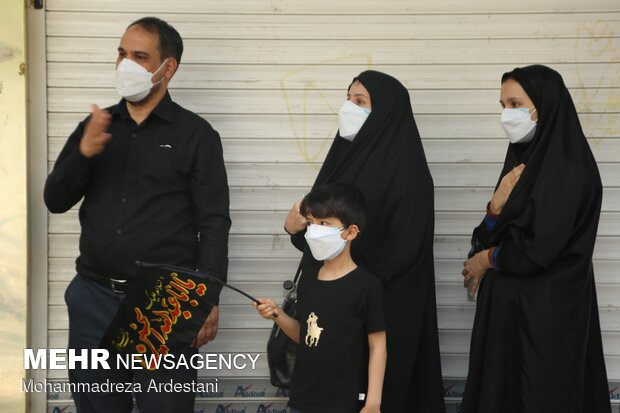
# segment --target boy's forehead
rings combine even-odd
[[[341,223],[340,219],[336,217],[314,217],[310,211],[306,217],[309,220],[313,221],[317,221],[321,220],[324,221],[328,221],[336,223]]]

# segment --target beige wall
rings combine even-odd
[[[22,350],[26,345],[27,249],[27,212],[26,183],[27,173],[26,150],[26,82],[20,66],[25,60],[25,51],[24,2],[19,0],[7,0],[2,2],[2,11],[0,15],[0,198],[2,202],[0,208],[0,278],[1,282],[0,291],[0,411],[7,413],[20,412],[25,410],[25,398],[20,389],[20,383],[24,373],[22,366],[23,354]]]

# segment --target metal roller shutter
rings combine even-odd
[[[337,127],[336,110],[345,98],[345,88],[353,76],[369,67],[395,75],[408,87],[436,188],[436,238],[435,245],[438,309],[443,368],[449,400],[458,400],[466,374],[473,309],[461,285],[460,265],[467,252],[470,231],[479,222],[502,163],[507,142],[498,123],[499,76],[510,68],[532,63],[548,64],[562,73],[573,96],[602,173],[605,194],[595,260],[604,343],[610,382],[620,382],[620,219],[620,10],[617,0],[569,0],[502,2],[487,0],[468,2],[343,0],[302,2],[243,0],[220,1],[184,0],[154,2],[144,0],[47,0],[46,21],[49,167],[77,122],[85,116],[92,101],[102,106],[116,102],[113,71],[118,41],[128,23],[144,15],[157,15],[174,25],[185,39],[185,55],[170,90],[175,101],[207,118],[222,135],[231,189],[232,225],[229,280],[260,296],[282,297],[281,282],[293,275],[298,255],[281,231],[283,219],[292,202],[308,191]],[[62,294],[74,272],[79,226],[75,209],[63,215],[49,216],[49,258],[48,347],[65,347],[67,338],[67,317]],[[268,384],[265,356],[259,358],[257,370],[223,370],[218,372],[220,396],[197,399],[196,412],[284,412],[285,398]],[[264,353],[270,323],[257,317],[252,307],[236,295],[223,293],[221,311],[221,328],[218,339],[203,351]],[[48,412],[71,404],[64,393],[48,403]],[[49,380],[67,380],[66,371],[49,371]]]

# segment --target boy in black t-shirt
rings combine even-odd
[[[333,184],[316,188],[303,199],[300,206],[300,213],[309,220],[305,238],[314,258],[324,262],[317,274],[305,273],[300,277],[297,294],[298,304],[298,319],[293,319],[285,313],[270,299],[261,299],[257,309],[262,317],[273,320],[290,338],[299,344],[289,401],[292,413],[380,413],[381,396],[386,359],[386,339],[382,297],[382,287],[378,278],[356,265],[350,254],[351,242],[356,238],[366,219],[364,199],[358,189],[351,185]]]

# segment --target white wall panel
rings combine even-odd
[[[345,63],[363,65],[412,64],[432,64],[436,62],[440,51],[443,64],[503,63],[509,67],[524,64],[513,56],[527,56],[526,64],[536,62],[563,63],[567,61],[567,50],[571,51],[570,59],[574,59],[573,52],[584,63],[600,63],[614,56],[602,57],[599,50],[592,49],[592,43],[586,40],[545,38],[530,42],[519,39],[508,39],[468,40],[454,39],[383,41],[361,40],[339,40],[331,42],[316,40],[248,40],[228,39],[224,40],[190,39],[185,42],[187,50],[183,57],[188,61],[203,64],[252,64],[278,61],[287,65],[299,65],[301,70],[304,65],[319,64],[328,65]],[[55,62],[77,59],[84,62],[105,63],[115,61],[119,38],[48,37],[48,59]],[[386,42],[399,47],[385,47]]]
[[[362,15],[356,16],[355,24],[365,29],[356,33],[356,39],[369,40],[437,39],[485,39],[496,37],[501,31],[501,37],[529,39],[551,37],[560,38],[589,37],[588,32],[584,30],[574,33],[574,21],[604,21],[610,24],[618,24],[620,17],[618,13],[540,14],[462,14],[442,15],[400,14]],[[319,21],[314,15],[281,15],[276,14],[254,15],[188,14],[175,13],[158,15],[174,26],[183,28],[181,35],[186,39],[248,39],[253,40],[276,39],[317,39],[330,41],[349,38],[347,31],[339,30],[343,23],[343,15],[323,15]],[[50,12],[47,34],[51,37],[70,37],[77,33],[84,33],[85,37],[114,37],[113,33],[122,33],[127,25],[126,20],[132,21],[143,17],[142,13],[126,13],[121,20],[115,12],[98,13],[96,21],[92,21],[90,13],[76,12]],[[458,25],[458,37],[454,29]]]
[[[304,114],[331,115],[333,129],[329,135],[333,137],[337,128],[337,118],[333,116],[346,98],[345,94],[350,78],[343,82],[343,90],[312,91],[308,90],[289,90],[282,94],[272,90],[235,90],[213,89],[207,90],[185,89],[174,90],[173,97],[184,103],[187,109],[200,113],[237,113],[259,115],[266,113],[295,115]],[[473,113],[484,114],[500,112],[498,101],[499,97],[497,90],[476,90],[472,89],[438,90],[421,89],[410,92],[416,112],[427,114],[466,114]],[[48,95],[48,107],[51,112],[73,112],[82,111],[93,102],[99,102],[101,106],[108,106],[118,102],[118,97],[114,89],[68,88],[50,88]],[[618,109],[609,103],[607,94],[597,93],[593,90],[584,90],[590,97],[587,102],[575,101],[577,108],[585,113],[616,113]]]
[[[242,65],[182,63],[171,84],[174,89],[260,89],[279,90],[284,79],[289,89],[332,90],[343,91],[343,87],[356,73],[356,62],[346,62],[315,67],[309,66],[299,72],[299,66],[258,63]],[[473,64],[467,65],[419,64],[413,63],[405,65],[384,64],[380,65],[372,65],[374,69],[389,73],[396,77],[410,90],[422,86],[432,89],[458,89],[464,87],[476,89],[489,88],[496,89],[499,85],[497,74],[507,69],[505,64]],[[48,83],[50,87],[114,87],[114,77],[101,75],[114,70],[114,62],[91,63],[68,61],[48,63]],[[563,74],[564,80],[569,88],[599,88],[601,78],[608,75],[609,63],[578,63],[579,71],[575,71],[575,63],[558,63],[553,66]],[[285,76],[293,72],[295,76]]]
[[[229,240],[229,257],[233,259],[250,258],[270,258],[279,259],[297,256],[298,252],[290,243],[288,237],[281,234],[259,235],[238,235],[232,234]],[[469,242],[470,236],[464,235],[447,235],[445,236],[436,236],[434,244],[435,255],[436,259],[448,259],[465,257],[470,247]],[[49,238],[50,244],[50,258],[70,258],[75,257],[78,251],[78,234],[50,234]],[[617,254],[620,249],[620,237],[614,236],[599,236],[594,251],[594,260],[609,260],[618,259]]]
[[[285,139],[222,139],[226,161],[232,163],[294,162],[305,162],[324,159],[333,139],[315,139],[309,140]],[[506,151],[506,138],[502,139],[460,139],[424,140],[423,144],[428,162],[435,163],[492,163],[503,157]],[[594,139],[590,141],[591,148],[598,162],[613,162],[620,158],[620,139],[607,138],[603,139]],[[66,142],[66,137],[49,139],[50,159],[55,159],[58,153]]]
[[[561,2],[552,1],[541,3],[536,0],[523,0],[517,4],[508,2],[498,2],[494,0],[479,0],[473,3],[456,0],[447,0],[439,2],[415,2],[393,0],[379,3],[373,0],[359,0],[354,3],[344,1],[318,0],[311,2],[296,0],[287,1],[283,0],[264,1],[254,0],[231,0],[224,2],[204,2],[193,0],[177,0],[173,3],[163,2],[153,2],[149,0],[136,0],[129,2],[122,0],[91,1],[87,2],[79,0],[49,0],[47,10],[60,11],[85,11],[102,12],[106,11],[144,13],[168,13],[172,12],[185,13],[226,14],[334,14],[342,15],[363,14],[375,15],[380,14],[431,14],[494,13],[540,13],[551,12],[555,13],[589,11],[617,11],[618,6],[615,0],[598,0],[586,5],[580,0],[565,0]]]
[[[297,258],[300,254],[296,253],[289,257],[284,258],[262,257],[243,257],[232,260],[229,267],[228,280],[234,283],[240,281],[255,282],[272,281],[281,283],[285,280],[292,279],[298,262]],[[435,258],[435,274],[437,282],[446,283],[461,283],[461,275],[463,258]],[[596,259],[594,263],[595,280],[603,284],[616,284],[620,282],[616,269],[620,266],[620,260],[614,259]],[[63,281],[68,282],[74,275],[74,257],[53,257],[49,259],[50,273],[50,281]]]
[[[272,234],[280,230],[288,211],[255,211],[242,210],[230,212],[233,224],[231,228],[231,234],[250,234],[254,235],[265,234]],[[435,213],[435,235],[471,235],[472,229],[480,223],[483,214],[479,212],[439,212]],[[54,214],[49,217],[49,233],[72,233],[79,234],[80,228],[77,216],[77,210],[73,209],[64,214]],[[599,224],[599,235],[612,236],[620,236],[620,212],[602,212]]]
[[[309,114],[285,115],[260,114],[260,116],[245,114],[203,114],[222,136],[226,138],[261,139],[332,139],[335,134],[336,115],[333,113],[324,115]],[[415,115],[420,133],[424,140],[449,138],[458,139],[505,138],[498,122],[499,111],[499,106],[490,114],[463,114],[459,115],[449,114]],[[620,117],[615,113],[584,113],[579,115],[586,135],[591,138],[620,137]],[[49,113],[50,136],[65,139],[86,116],[86,112],[68,113]]]
[[[499,84],[501,73],[532,62],[550,65],[562,74],[578,109],[582,125],[599,164],[605,189],[594,263],[609,380],[620,380],[620,129],[620,5],[617,0],[568,0],[501,2],[494,0],[464,1],[334,0],[238,0],[222,1],[182,0],[154,2],[150,0],[47,0],[48,148],[50,166],[70,133],[86,114],[92,102],[104,106],[116,103],[113,72],[119,38],[127,24],[144,15],[157,15],[171,22],[185,38],[185,55],[170,88],[175,101],[207,119],[222,136],[231,192],[232,227],[229,280],[257,295],[274,295],[281,300],[281,282],[293,276],[299,255],[282,231],[282,221],[291,204],[310,188],[337,128],[336,111],[345,98],[346,86],[357,73],[368,68],[385,71],[400,79],[409,91],[436,188],[435,265],[443,376],[461,381],[466,375],[474,304],[466,301],[460,273],[473,226],[479,223],[501,168],[507,143],[499,123]],[[76,207],[66,214],[49,216],[49,341],[51,347],[64,347],[67,335],[67,317],[63,302],[64,288],[73,276],[79,229]],[[244,298],[225,292],[222,297],[221,332],[209,351],[263,352],[271,323],[256,316]],[[264,362],[257,371],[241,371],[252,383],[264,383],[267,370]],[[65,379],[67,373],[56,370],[52,378]],[[346,23],[354,19],[356,30]]]

